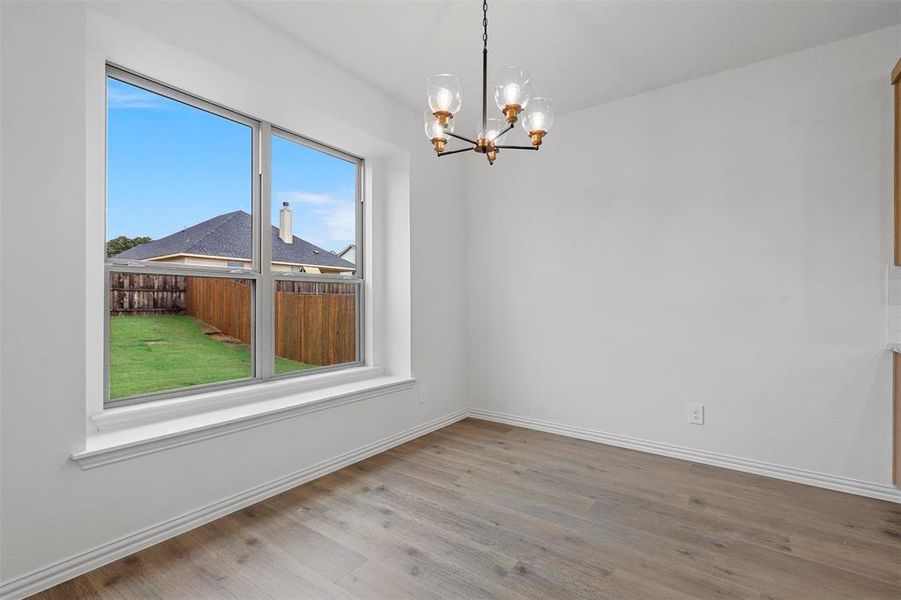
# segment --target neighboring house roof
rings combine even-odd
[[[349,253],[354,252],[355,255],[355,244],[351,244],[346,247],[346,248],[339,252],[335,253],[338,257],[342,258],[346,257]]]
[[[250,260],[251,254],[252,220],[250,215],[243,211],[234,211],[210,219],[160,239],[136,246],[119,254],[115,258],[142,260],[181,254],[189,254]],[[272,258],[273,262],[324,266],[351,270],[355,268],[353,264],[294,235],[293,244],[287,244],[279,236],[278,228],[271,225]]]

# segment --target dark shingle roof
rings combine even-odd
[[[213,218],[157,240],[136,246],[119,254],[116,258],[140,260],[178,254],[192,254],[249,260],[251,256],[251,244],[252,220],[250,215],[243,211],[234,211]],[[294,235],[293,244],[286,244],[279,236],[278,228],[271,225],[272,253],[273,261],[278,262],[325,266],[351,270],[355,268],[353,264]]]

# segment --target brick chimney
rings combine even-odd
[[[293,244],[292,221],[292,213],[288,202],[283,202],[279,215],[279,236],[282,241],[288,244]]]

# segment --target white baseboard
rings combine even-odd
[[[466,418],[468,411],[463,409],[438,419],[428,422],[275,480],[173,519],[106,544],[0,585],[0,600],[15,600],[31,595],[175,536],[280,493],[333,472],[416,438]]]
[[[759,461],[689,448],[594,430],[582,427],[566,425],[544,420],[516,416],[492,411],[470,408],[467,416],[566,436],[715,466],[838,491],[897,503],[901,503],[901,490],[891,486]]]

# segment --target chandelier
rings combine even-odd
[[[541,97],[531,97],[531,76],[528,69],[512,66],[503,67],[495,76],[494,99],[504,118],[487,117],[487,79],[488,37],[487,0],[483,0],[482,110],[481,120],[477,125],[477,137],[473,139],[454,133],[453,117],[461,109],[463,81],[458,77],[448,74],[434,75],[427,80],[427,89],[429,109],[425,111],[425,132],[439,157],[471,151],[486,155],[489,164],[493,164],[500,150],[538,150],[554,119],[554,106],[549,99]],[[499,139],[513,129],[519,118],[531,141],[531,146],[505,145],[497,143]],[[467,147],[454,150],[445,150],[449,136],[467,143]]]

